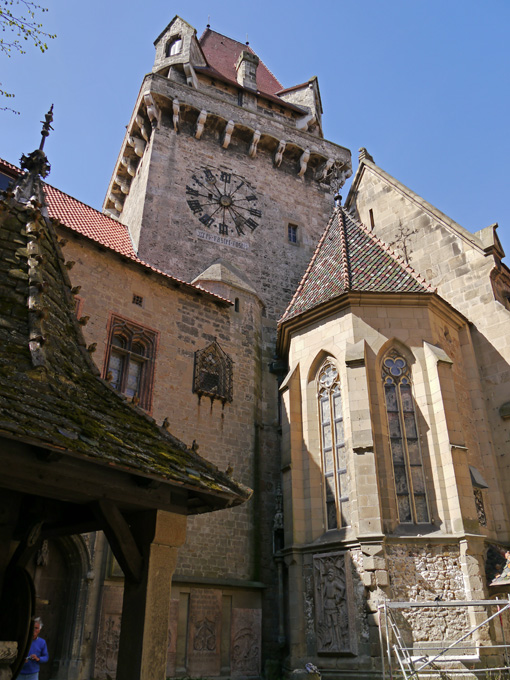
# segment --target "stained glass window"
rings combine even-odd
[[[348,475],[343,422],[342,403],[338,372],[332,362],[328,360],[324,363],[319,372],[318,379],[318,391],[322,462],[322,470],[324,482],[324,500],[327,530],[339,528],[350,524],[349,505],[349,479]]]
[[[384,384],[386,407],[399,519],[400,523],[426,523],[430,522],[423,468],[412,388],[411,375],[407,361],[395,351],[391,351],[383,361],[382,377]]]

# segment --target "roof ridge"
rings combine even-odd
[[[317,245],[313,255],[304,274],[303,275],[299,284],[295,292],[284,313],[280,319],[279,323],[283,321],[288,314],[295,301],[301,293],[307,278],[318,256],[318,254],[326,237],[330,230],[330,228],[335,217],[337,217],[337,212],[334,210],[322,235]]]
[[[342,213],[344,213],[372,240],[401,265],[409,275],[410,275],[419,283],[425,287],[431,292],[437,292],[437,288],[433,288],[428,281],[407,262],[403,256],[398,253],[388,244],[369,230],[363,222],[343,208],[342,209]]]
[[[344,284],[346,291],[351,289],[351,286],[348,249],[347,244],[347,239],[346,230],[343,211],[338,208],[335,209],[339,216],[339,228],[342,269]]]

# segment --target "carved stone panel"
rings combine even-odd
[[[170,605],[170,618],[168,634],[167,661],[167,665],[166,676],[175,676],[176,672],[177,635],[178,620],[179,612],[179,601],[171,598]]]
[[[241,677],[260,676],[261,658],[261,609],[244,609],[234,608],[232,612],[231,645],[231,677]]]
[[[190,602],[187,669],[190,676],[215,676],[220,674],[221,666],[221,616],[222,594],[220,590],[195,588],[191,591]]]
[[[313,559],[314,567],[315,615],[315,627],[318,653],[341,654],[350,654],[355,653],[355,644],[353,608],[353,596],[351,567],[348,553],[332,553],[315,555]]]
[[[117,657],[119,644],[121,624],[123,595],[123,588],[115,586],[104,586],[102,607],[97,644],[94,677],[102,680],[111,677],[115,677],[117,665]]]

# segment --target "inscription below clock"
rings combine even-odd
[[[209,168],[202,168],[192,175],[190,185],[186,186],[187,203],[192,213],[197,216],[202,225],[224,236],[242,236],[257,229],[259,223],[254,218],[262,218],[262,212],[257,207],[257,198],[250,183],[239,175],[223,171],[213,171]]]

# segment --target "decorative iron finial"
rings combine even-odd
[[[249,46],[248,32],[246,35],[246,45]]]
[[[51,122],[53,121],[53,104],[52,104],[47,114],[45,114],[45,122],[41,121],[43,127],[41,133],[42,137],[39,149],[42,151],[44,147],[46,137],[49,136],[50,130],[54,130],[51,126]]]
[[[208,15],[208,18],[207,29],[210,29],[210,15]]]

